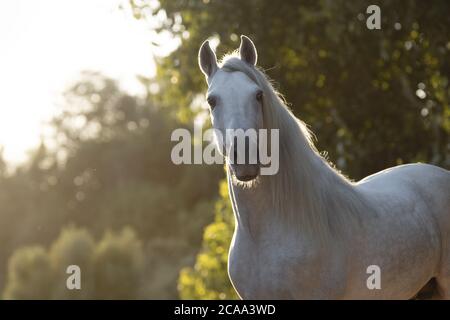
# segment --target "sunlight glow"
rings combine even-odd
[[[63,90],[77,79],[81,71],[86,70],[98,71],[119,80],[124,89],[137,95],[143,89],[134,77],[138,75],[153,76],[155,68],[151,45],[152,37],[151,31],[145,23],[135,20],[127,13],[118,9],[119,0],[110,1],[100,0],[72,0],[68,1],[46,0],[16,0],[0,2],[0,146],[4,146],[4,155],[7,161],[16,164],[25,161],[29,149],[35,147],[45,133],[42,125],[58,111],[56,101]]]

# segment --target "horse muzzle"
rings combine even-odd
[[[259,165],[257,164],[230,164],[231,169],[233,173],[237,180],[245,182],[250,181],[256,178],[259,174]]]

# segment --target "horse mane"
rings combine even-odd
[[[278,213],[286,220],[286,224],[300,228],[302,232],[320,240],[327,241],[343,236],[350,230],[352,225],[360,224],[361,215],[366,212],[373,212],[372,207],[364,197],[355,187],[354,183],[344,176],[327,160],[320,155],[312,141],[312,134],[303,121],[295,117],[292,111],[288,108],[282,95],[275,90],[267,76],[258,68],[243,61],[234,53],[225,57],[221,63],[222,70],[229,72],[242,72],[258,85],[263,92],[263,111],[264,125],[266,129],[279,129],[279,172],[272,176],[260,176],[258,185],[267,183],[271,191],[272,202],[274,206],[274,214]]]

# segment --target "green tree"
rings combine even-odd
[[[8,282],[4,291],[4,298],[9,299],[49,299],[51,296],[51,290],[48,289],[52,287],[53,281],[49,258],[44,248],[40,246],[32,246],[17,250],[12,256],[9,261],[8,268]]]
[[[278,3],[263,0],[241,1],[175,1],[162,0],[157,8],[149,1],[130,1],[137,18],[152,16],[152,21],[160,19],[159,31],[162,37],[169,34],[181,43],[172,54],[159,59],[156,81],[161,88],[161,99],[173,99],[180,108],[179,113],[190,113],[198,95],[206,92],[205,83],[196,61],[199,46],[205,39],[213,37],[220,41],[218,56],[239,46],[239,34],[250,35],[259,50],[258,62],[277,83],[280,90],[290,103],[295,114],[310,125],[317,136],[319,150],[326,150],[330,158],[344,172],[357,179],[390,166],[407,162],[425,161],[449,167],[450,111],[449,100],[450,46],[447,34],[450,27],[450,20],[447,13],[450,8],[448,1],[440,0],[431,5],[420,1],[384,1],[381,5],[382,29],[373,31],[366,28],[366,8],[373,2],[366,0],[353,2],[343,1],[301,1],[289,0]]]
[[[181,127],[192,129],[190,125],[181,123],[172,117],[168,109],[158,107],[151,98],[131,96],[122,90],[116,81],[97,73],[85,72],[78,81],[68,88],[60,107],[62,112],[52,120],[55,140],[51,146],[45,141],[32,153],[28,163],[0,177],[0,287],[3,292],[6,281],[8,258],[19,248],[37,244],[50,247],[63,229],[72,224],[83,228],[95,239],[99,239],[108,229],[116,233],[128,225],[139,235],[145,255],[144,272],[151,281],[143,283],[142,295],[148,298],[177,298],[176,286],[179,268],[192,262],[201,244],[201,229],[213,219],[214,201],[216,197],[215,187],[222,173],[220,166],[177,166],[172,163],[170,155],[173,144],[170,139],[173,129]],[[54,295],[58,296],[67,291],[58,277],[66,274],[54,273],[60,286]],[[92,296],[86,284],[84,292],[70,293],[70,297]]]
[[[77,228],[71,226],[64,229],[56,240],[49,249],[48,255],[52,272],[52,280],[53,285],[51,289],[51,297],[55,299],[87,299],[93,297],[96,290],[93,280],[93,264],[94,252],[96,248],[95,238],[85,229]],[[66,272],[69,265],[77,265],[81,271],[81,290],[68,290],[66,284],[67,279],[69,275]]]
[[[227,269],[228,253],[231,240],[234,229],[234,220],[228,195],[227,183],[223,180],[220,184],[220,199],[216,202],[214,222],[207,226],[204,231],[202,248],[196,259],[194,267],[185,267],[180,272],[178,287],[179,294],[181,299],[235,299],[238,297],[228,278]]]
[[[95,293],[94,298],[99,299],[135,299],[140,297],[141,282],[144,281],[144,258],[141,240],[137,239],[136,235],[133,230],[129,228],[125,228],[121,233],[117,234],[107,232],[97,246],[94,253],[94,279]]]
[[[317,137],[319,150],[326,150],[327,156],[345,173],[356,179],[397,164],[422,161],[450,168],[450,91],[449,84],[450,64],[450,44],[447,34],[450,29],[449,2],[444,0],[434,2],[433,6],[421,1],[385,1],[381,4],[382,30],[370,31],[366,26],[366,8],[373,3],[367,0],[352,2],[341,0],[300,1],[290,0],[275,3],[263,0],[241,1],[236,0],[222,1],[179,1],[161,0],[158,7],[151,1],[130,1],[136,19],[152,18],[152,22],[159,21],[158,31],[162,39],[166,39],[168,34],[180,44],[170,55],[159,57],[156,82],[161,89],[157,98],[165,105],[179,105],[177,112],[181,119],[188,120],[199,110],[197,100],[206,92],[206,84],[197,64],[197,54],[200,44],[209,37],[219,41],[217,57],[238,47],[240,34],[246,34],[253,39],[259,52],[258,63],[277,83],[277,87],[285,96],[296,115],[310,125]],[[226,246],[231,238],[221,232],[225,229],[218,221],[205,230],[202,253],[198,255],[194,268],[182,269],[179,281],[179,289],[181,298],[218,298],[221,291],[217,284],[222,282],[224,291],[228,290],[225,264],[210,247],[212,239]]]

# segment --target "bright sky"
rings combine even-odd
[[[134,20],[129,14],[118,9],[119,0],[12,0],[0,2],[0,146],[4,146],[4,155],[7,161],[18,164],[27,158],[27,151],[38,144],[42,135],[43,124],[57,112],[56,102],[60,93],[71,83],[76,80],[81,70],[97,70],[120,80],[124,88],[134,93],[140,88],[135,78],[136,74],[151,76],[154,72],[154,63],[151,44],[151,31],[146,23]]]

